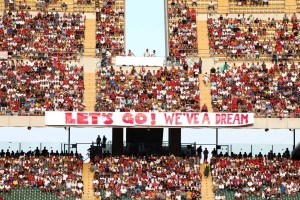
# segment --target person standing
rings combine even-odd
[[[198,65],[199,69],[199,73],[202,74],[202,60],[203,59],[199,58]]]
[[[202,146],[199,146],[197,149],[197,153],[199,157],[199,163],[201,163],[202,155]]]
[[[99,134],[96,140],[97,147],[98,146],[100,146],[101,142],[101,138]]]
[[[107,139],[104,134],[102,141],[102,147],[105,148],[106,148],[106,143]]]
[[[206,147],[204,151],[203,150],[204,158],[204,163],[208,162],[207,161],[209,152],[208,151]]]

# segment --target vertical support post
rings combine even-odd
[[[70,131],[70,127],[67,128],[68,132],[68,153],[70,153],[70,136],[71,138]]]
[[[118,155],[123,154],[123,130],[125,129],[121,128],[112,128],[112,155]]]
[[[253,147],[251,143],[251,154],[253,158]]]
[[[218,148],[218,128],[216,128],[216,152]]]
[[[295,150],[296,144],[296,140],[295,142],[296,138],[295,133],[295,129],[293,129],[293,150]]]
[[[169,128],[169,150],[170,154],[172,154],[176,156],[180,156],[181,154],[181,129],[179,128]]]
[[[165,23],[165,55],[166,53],[165,57],[167,58],[169,55],[169,33],[168,22],[169,24],[168,19],[169,19],[168,16],[168,3],[167,1],[169,0],[164,0],[164,5],[165,17],[165,21],[164,19]]]

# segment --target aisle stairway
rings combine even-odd
[[[4,0],[0,0],[0,9],[2,12],[5,8],[5,5]]]
[[[218,0],[218,13],[220,14],[224,14],[229,12],[229,1],[227,0]]]
[[[89,73],[85,72],[84,75],[84,83],[85,89],[84,93],[85,111],[94,111],[96,96],[96,80],[95,73]]]
[[[208,33],[207,20],[200,20],[198,21],[197,22],[197,28],[198,48],[198,54],[201,58],[205,57],[209,57],[209,44]]]
[[[84,189],[83,193],[82,200],[93,200],[94,198],[93,185],[94,173],[90,171],[90,169],[91,163],[84,163],[83,166],[83,175]]]
[[[207,84],[207,86],[204,84],[203,79],[204,71],[200,76],[199,74],[200,86],[200,90],[201,102],[200,100],[201,104],[200,107],[201,109],[203,105],[206,104],[208,109],[208,112],[213,112],[212,106],[212,102],[211,91],[210,83]]]
[[[202,175],[203,173],[202,179],[202,183],[201,181],[202,186],[201,190],[202,198],[200,199],[209,200],[214,200],[214,195],[213,191],[212,180],[211,174],[210,172],[208,178],[205,178],[204,175],[205,164],[201,164],[200,168]]]
[[[95,56],[96,54],[95,50],[96,44],[96,19],[86,19],[85,24],[85,31],[84,52],[84,56]]]
[[[295,0],[285,0],[285,13],[289,14],[296,13],[297,11],[297,1]]]

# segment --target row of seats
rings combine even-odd
[[[91,167],[91,171],[94,172],[94,180],[93,182],[94,192],[96,199],[129,199],[182,199],[197,199],[201,198],[201,182],[202,176],[200,172],[199,167],[195,162],[195,157],[188,157],[186,158],[178,157],[172,156],[152,156],[146,157],[124,156],[117,156],[105,158],[96,158]]]
[[[83,95],[84,90],[83,73],[83,67],[70,62],[50,61],[29,60],[29,61],[20,60],[1,61],[0,82],[0,110],[2,114],[13,115],[44,115],[44,111],[80,111],[84,110]]]
[[[161,67],[160,69],[151,71],[146,69],[145,67],[141,67],[138,69],[134,67],[128,70],[118,69],[111,67],[104,67],[96,72],[96,90],[96,101],[95,110],[98,111],[127,112],[131,111],[142,112],[156,112],[181,111],[185,112],[200,111],[200,100],[199,81],[198,77],[199,71],[199,67],[196,63],[192,68],[186,64],[181,67]]]

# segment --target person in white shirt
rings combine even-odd
[[[214,9],[214,4],[211,0],[208,4],[208,9],[210,9],[214,10],[215,8]]]
[[[156,50],[153,50],[153,54],[152,52],[151,57],[156,57]]]
[[[144,57],[150,57],[150,53],[148,49],[147,48],[145,54],[144,52]]]

